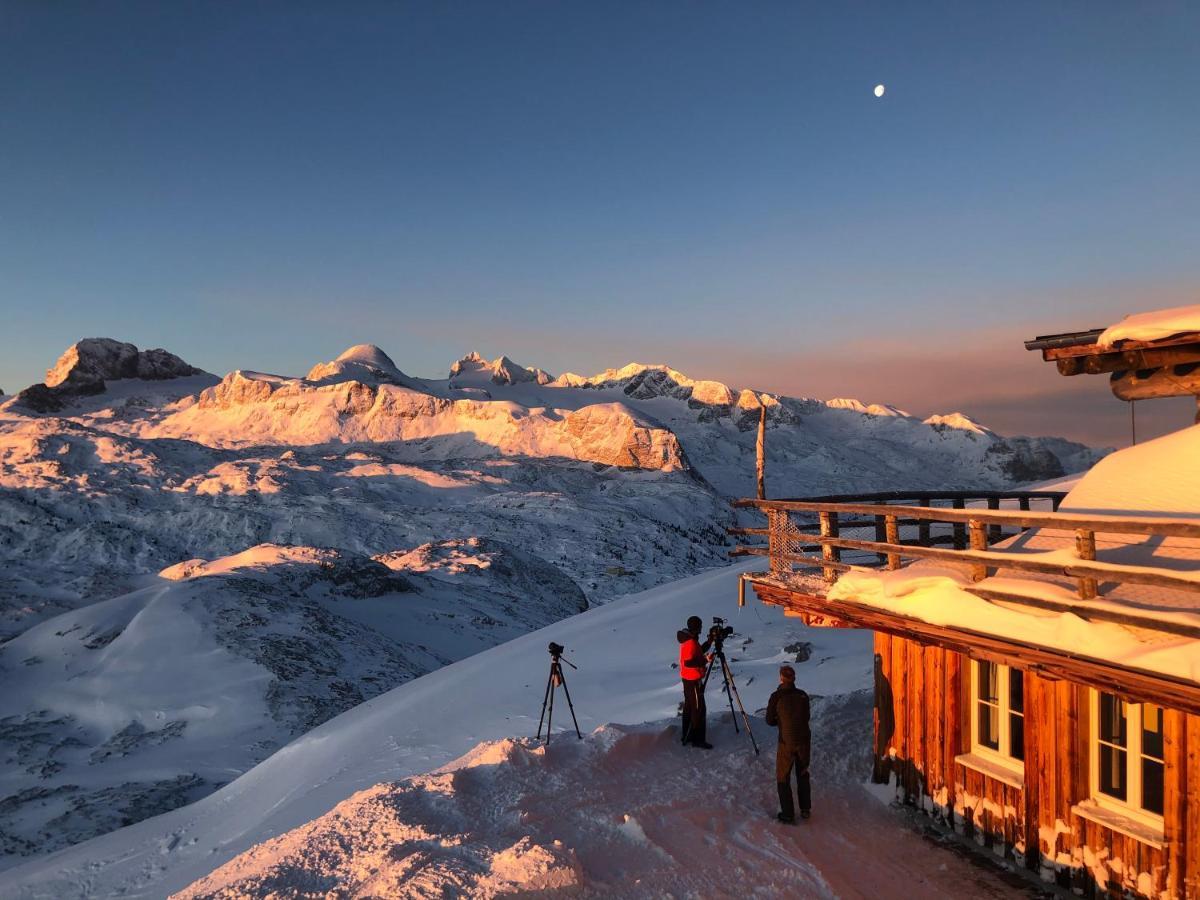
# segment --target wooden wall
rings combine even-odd
[[[1200,898],[1200,717],[1167,709],[1164,719],[1166,774],[1165,848],[1158,848],[1088,820],[1071,810],[1089,795],[1087,742],[1089,705],[1086,687],[1025,672],[1025,782],[1022,790],[954,761],[969,749],[968,662],[961,654],[876,632],[876,719],[875,780],[895,780],[899,795],[995,853],[1011,858],[1086,896],[1136,896]]]

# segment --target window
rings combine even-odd
[[[999,756],[1009,763],[1024,763],[1024,710],[1023,671],[1006,666],[984,661],[977,660],[972,663],[971,695],[972,711],[972,751],[986,755]]]
[[[1161,821],[1164,807],[1164,781],[1165,771],[1162,708],[1151,704],[1131,704],[1111,694],[1092,691],[1092,792],[1095,799],[1103,804],[1117,806],[1125,812],[1132,812],[1148,819]]]

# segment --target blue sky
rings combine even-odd
[[[1006,432],[1059,433],[1116,444],[1127,431],[1128,412],[1097,379],[1062,379],[1019,344],[1034,333],[1105,325],[1129,311],[1200,301],[1200,5],[1180,3],[406,3],[4,3],[0,13],[0,383],[10,392],[34,380],[77,337],[102,335],[169,349],[218,374],[240,366],[295,374],[357,342],[378,342],[411,374],[436,376],[470,348],[544,367],[589,372],[632,360],[668,362],[690,374],[794,394],[858,396],[923,413],[961,409]],[[1145,405],[1146,424],[1189,421],[1180,404]]]

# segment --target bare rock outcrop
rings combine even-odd
[[[45,382],[32,385],[18,394],[17,403],[35,412],[55,412],[63,409],[72,398],[102,394],[109,380],[127,379],[163,380],[202,374],[203,370],[193,367],[177,356],[162,349],[139,350],[135,345],[106,338],[84,338],[68,348],[47,372]]]

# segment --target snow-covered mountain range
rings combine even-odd
[[[0,402],[0,583],[0,759],[0,865],[109,830],[205,795],[304,731],[394,685],[582,609],[725,561],[731,498],[753,493],[755,428],[762,408],[767,410],[768,489],[774,497],[897,488],[1001,487],[1087,468],[1100,454],[1054,438],[1003,438],[959,413],[919,420],[891,407],[784,397],[690,378],[668,367],[633,364],[593,376],[561,375],[473,353],[454,363],[446,380],[406,375],[380,348],[361,344],[295,378],[239,369],[219,380],[167,352],[90,338],[69,348],[42,383]]]

